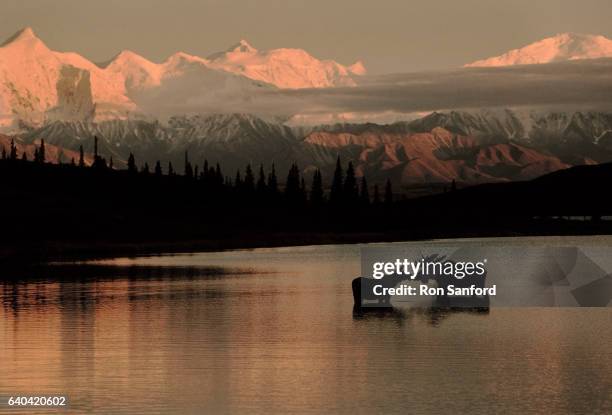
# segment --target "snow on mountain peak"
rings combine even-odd
[[[148,61],[147,59],[132,51],[127,49],[121,51],[108,63],[111,64],[117,62],[121,62],[142,61]]]
[[[31,27],[25,27],[14,34],[10,37],[4,42],[0,46],[2,47],[17,43],[28,42],[36,41],[41,42],[36,35]]]
[[[340,86],[354,86],[355,82],[352,76],[365,74],[365,67],[360,61],[349,68],[331,60],[318,60],[303,49],[285,48],[266,50],[258,50],[254,48],[244,39],[224,52],[216,53],[208,57],[211,67],[274,85],[280,88],[296,89],[305,88],[318,88]]]
[[[16,32],[15,36],[22,37],[28,37],[26,38],[36,37],[36,36],[32,28],[33,27],[27,26],[25,27],[17,32]]]
[[[40,125],[51,120],[98,119],[105,117],[121,117],[136,107],[123,92],[123,87],[119,84],[105,71],[77,53],[52,51],[37,37],[31,28],[25,28],[8,39],[0,49],[0,126],[9,129],[22,124],[33,126]]]
[[[210,112],[225,104],[219,97],[226,96],[230,99],[249,98],[253,92],[262,88],[318,88],[355,85],[354,76],[366,73],[363,64],[359,62],[351,66],[344,66],[332,60],[319,60],[301,49],[278,49],[259,51],[243,39],[227,51],[219,53],[208,59],[182,52],[176,53],[161,63],[155,63],[129,50],[124,50],[104,64],[95,64],[77,53],[52,51],[40,40],[31,28],[26,27],[13,35],[0,46],[0,130],[13,131],[24,125],[35,127],[56,120],[100,121],[152,114],[188,103],[199,111],[205,109]]]
[[[595,35],[571,33],[562,33],[555,36],[544,39],[521,48],[512,50],[499,56],[478,61],[465,65],[467,67],[489,67],[547,63],[583,59],[592,59],[608,57],[612,57],[612,40],[600,35]]]
[[[228,49],[228,52],[241,53],[253,53],[257,52],[257,49],[256,49],[249,44],[246,40],[242,39],[236,44]]]
[[[208,64],[208,60],[200,57],[183,52],[177,52],[166,59],[165,64],[191,63],[196,62],[201,63],[206,65]]]
[[[139,91],[145,88],[154,86],[160,84],[161,72],[159,65],[130,50],[123,50],[113,58],[110,62],[103,66],[104,71],[110,81],[120,88],[124,94],[128,94],[134,91]]]

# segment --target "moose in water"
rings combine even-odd
[[[428,274],[421,271],[415,277],[399,277],[395,275],[387,275],[380,279],[364,277],[357,277],[352,282],[352,290],[355,308],[362,309],[365,307],[374,309],[384,307],[391,307],[391,297],[384,288],[394,288],[409,280],[413,281],[426,285],[432,281],[446,293],[449,285],[453,285],[456,287],[467,287],[474,285],[480,288],[485,287],[486,273],[478,278],[468,278],[458,279],[448,275]],[[488,307],[489,303],[489,298],[474,298],[450,297],[444,294],[440,294],[435,296],[432,307],[464,307],[473,308]],[[447,258],[448,257],[434,254],[427,257],[422,257],[422,262],[456,263],[455,261]],[[378,285],[382,286],[377,291],[385,293],[382,295],[376,295],[373,288]]]

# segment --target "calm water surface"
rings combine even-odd
[[[327,246],[271,249],[113,260],[86,266],[63,267],[30,276],[27,283],[4,274],[0,286],[0,394],[67,394],[71,401],[68,413],[349,413],[580,413],[585,414],[612,413],[612,309],[493,309],[488,313],[432,313],[415,311],[381,316],[353,315],[350,282],[360,271],[359,245]],[[611,238],[517,239],[507,240],[469,240],[453,244],[569,245],[577,243],[612,246]],[[0,406],[0,413],[36,413],[30,409],[20,412]]]

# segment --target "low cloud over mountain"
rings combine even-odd
[[[269,108],[278,107],[290,108],[296,113],[356,112],[368,113],[390,111],[401,113],[423,112],[450,109],[509,107],[589,108],[610,109],[612,105],[612,59],[598,59],[537,65],[490,68],[470,68],[447,71],[389,75],[364,78],[358,87],[317,90],[283,91],[267,91]]]

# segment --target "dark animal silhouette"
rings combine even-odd
[[[363,277],[356,277],[352,282],[352,289],[354,302],[354,306],[362,309],[364,300],[370,302],[368,306],[373,308],[378,307],[389,307],[391,304],[390,299],[391,301],[390,295],[375,295],[373,290],[376,285],[382,285],[383,288],[391,288],[395,287],[402,282],[406,280],[406,278],[398,278],[396,275],[386,276],[380,279],[376,279]],[[446,257],[440,257],[436,255],[433,255],[426,258],[422,258],[426,261],[431,261],[435,260],[442,261]],[[416,280],[426,283],[429,278],[422,275],[417,275]]]
[[[367,308],[387,307],[391,306],[391,296],[387,295],[375,295],[373,290],[376,285],[382,285],[383,288],[393,288],[407,279],[400,279],[395,276],[386,276],[379,280],[371,278],[361,277],[355,278],[352,282],[352,289],[355,309],[364,309],[364,301],[368,302]],[[438,287],[443,288],[446,293],[449,285],[453,285],[457,288],[469,287],[473,285],[480,288],[485,288],[486,274],[474,278],[466,277],[462,279],[458,279],[448,275],[426,274],[420,272],[413,280],[427,285],[431,280],[435,281]],[[486,308],[490,305],[488,296],[482,297],[450,297],[444,294],[436,296],[433,307],[437,307],[450,308],[455,307],[478,308]],[[437,262],[444,264],[456,262],[443,256],[434,254],[421,259],[426,263]]]
[[[375,307],[390,307],[390,295],[374,295],[374,287],[377,285],[381,285],[386,288],[390,288],[394,287],[397,280],[390,277],[385,277],[381,279],[377,279],[362,277],[357,277],[352,282],[352,288],[354,303],[355,307],[362,308],[364,300],[369,301],[376,301],[376,303],[370,306]]]

